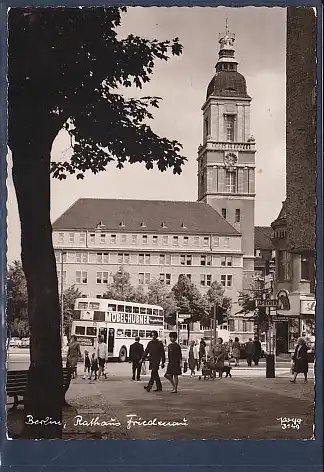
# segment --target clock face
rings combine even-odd
[[[226,153],[224,160],[226,165],[232,166],[236,164],[237,162],[237,158],[236,154],[232,153],[228,153],[227,155]]]

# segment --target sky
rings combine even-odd
[[[252,97],[251,110],[251,133],[256,139],[256,187],[255,226],[268,226],[277,217],[285,196],[285,101],[286,73],[285,66],[286,44],[286,8],[248,7],[233,8],[223,7],[171,7],[137,7],[129,9],[123,16],[119,34],[124,37],[131,33],[152,39],[164,40],[179,37],[184,50],[180,57],[173,57],[167,62],[157,61],[151,81],[140,91],[133,89],[126,93],[134,97],[151,95],[163,97],[159,110],[154,110],[154,122],[150,123],[155,132],[170,139],[175,139],[183,144],[183,153],[188,159],[181,175],[173,175],[172,170],[162,173],[157,170],[146,170],[143,164],[126,165],[123,170],[118,170],[112,162],[105,172],[95,175],[88,173],[82,182],[71,175],[64,181],[51,180],[51,217],[53,222],[80,197],[176,200],[197,200],[197,149],[202,140],[202,115],[201,108],[205,100],[207,87],[214,74],[219,51],[218,34],[224,30],[227,17],[230,31],[235,33],[235,57],[239,64],[238,71],[246,77],[248,94]],[[7,211],[8,237],[8,263],[20,258],[20,226],[15,195],[11,175],[11,157],[9,152],[7,185],[8,191]],[[66,159],[70,147],[69,137],[61,131],[53,143],[51,158],[56,161]]]

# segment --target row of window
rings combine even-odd
[[[190,266],[194,265],[207,266],[212,266],[212,255],[199,255],[199,263],[194,264],[195,260],[193,254],[185,254],[175,255],[167,254],[158,254],[158,265],[175,265]],[[127,265],[131,264],[140,265],[151,265],[153,256],[150,253],[134,254],[131,262],[131,253],[118,253],[116,262],[121,265]],[[62,259],[61,258],[63,254],[63,263],[67,262],[74,263],[88,263],[89,259],[87,252],[64,252],[56,251],[55,254],[57,263],[61,263]],[[91,253],[91,258],[90,262],[100,264],[109,264],[110,262],[109,252],[99,252],[95,253]],[[229,267],[233,265],[233,256],[223,256],[219,258],[221,266],[227,266]],[[178,263],[175,258],[180,258]]]
[[[138,336],[142,338],[151,338],[152,336],[152,331],[150,330],[139,330],[123,329],[117,328],[116,333],[117,337],[127,337],[131,338],[132,337],[134,338]],[[96,336],[97,332],[97,328],[95,327],[88,327],[77,325],[75,327],[75,334],[77,335]]]
[[[232,143],[235,139],[235,126],[236,116],[233,114],[225,114],[223,115],[224,119],[224,128],[226,136],[226,140]],[[205,137],[209,136],[210,134],[210,125],[208,117],[206,117],[204,121],[204,131]],[[234,70],[234,65],[230,63],[229,67]],[[223,69],[227,68],[227,64],[223,64]]]
[[[240,223],[241,221],[241,210],[239,209],[235,209],[235,213],[234,222],[236,223]],[[224,219],[227,219],[227,210],[226,208],[222,208],[221,213]],[[234,190],[233,191],[234,193]]]
[[[87,271],[76,271],[75,280],[75,284],[87,285],[89,280]],[[151,273],[147,272],[140,272],[138,275],[138,285],[149,285],[152,280]],[[96,272],[96,283],[106,285],[109,283],[109,272],[104,271]],[[222,274],[220,280],[221,285],[228,288],[232,287],[233,283],[233,275],[229,274]],[[200,287],[207,287],[211,286],[212,280],[212,274],[200,274]],[[170,286],[172,281],[172,277],[170,273],[159,273],[159,280],[166,285]],[[61,271],[58,271],[58,280],[60,284],[62,280]],[[66,284],[66,271],[63,271],[63,283]],[[186,275],[191,281],[191,274],[179,274],[182,275]],[[176,280],[178,280],[178,276],[176,276]]]
[[[198,236],[181,236],[173,235],[175,236],[164,235],[160,236],[156,235],[152,235],[152,244],[157,246],[160,242],[164,246],[169,246],[169,242],[172,241],[172,246],[178,246],[180,245],[187,246],[192,242],[194,246],[199,247],[201,240],[204,247],[209,247],[210,243],[210,237],[206,236],[202,237]],[[141,235],[135,234],[131,235],[121,234],[120,242],[123,244],[131,243],[133,245],[141,244],[146,245],[148,244],[149,237],[146,233]],[[99,236],[100,244],[104,245],[109,244],[117,245],[117,234],[100,233]],[[81,232],[79,233],[71,232],[67,234],[69,243],[76,243],[76,235],[79,235],[79,243],[82,245],[86,243],[86,232]],[[66,234],[63,232],[58,232],[58,244],[64,244],[66,240],[65,239]],[[88,244],[96,244],[96,233],[89,233],[88,238]],[[219,242],[220,238],[217,236],[212,236],[212,246],[219,246]],[[224,243],[226,246],[226,240],[230,240],[226,237]]]

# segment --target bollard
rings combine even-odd
[[[273,354],[267,354],[266,357],[266,378],[275,378],[275,355]]]

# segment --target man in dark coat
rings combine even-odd
[[[246,344],[245,349],[247,364],[250,368],[252,364],[252,360],[254,356],[254,344],[251,337],[249,340]]]
[[[133,363],[132,364],[132,380],[135,380],[135,374],[136,376],[136,380],[138,381],[140,380],[141,364],[141,360],[143,356],[144,352],[144,348],[142,344],[140,343],[140,339],[139,337],[135,337],[135,341],[130,347],[129,358],[129,362]]]
[[[152,331],[152,335],[153,339],[149,342],[145,350],[142,360],[145,360],[148,355],[149,357],[149,368],[151,371],[151,376],[148,385],[143,387],[149,392],[150,391],[155,381],[157,387],[155,391],[162,391],[162,384],[159,375],[158,371],[161,363],[161,367],[164,368],[165,362],[165,353],[163,343],[158,339],[158,335],[157,331]]]
[[[255,366],[259,366],[258,365],[261,355],[262,347],[260,342],[258,338],[256,337],[255,336],[254,343],[254,352],[253,359]]]
[[[293,372],[294,376],[292,380],[289,381],[296,384],[296,378],[299,373],[303,373],[304,375],[304,382],[307,383],[308,365],[308,357],[307,353],[308,351],[305,339],[303,338],[299,338],[297,342],[297,344],[293,357],[294,364],[293,367]]]
[[[199,356],[198,367],[197,365],[198,370],[200,370],[203,357],[206,355],[206,343],[204,339],[202,338],[199,345]]]

